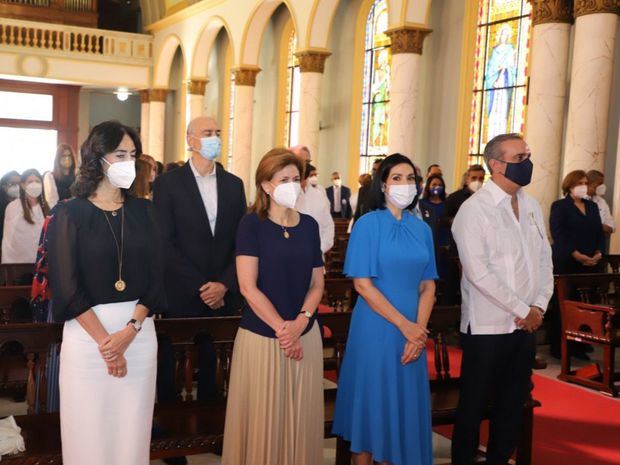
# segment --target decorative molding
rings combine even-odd
[[[299,61],[300,72],[310,72],[323,73],[326,59],[332,54],[326,51],[314,51],[304,50],[306,51],[297,52],[296,55]]]
[[[534,26],[546,23],[571,23],[574,21],[572,9],[572,0],[532,0],[532,21]]]
[[[149,103],[150,101],[150,94],[148,89],[144,89],[139,91],[140,99],[141,103]]]
[[[240,67],[232,70],[234,74],[235,78],[235,86],[249,86],[254,87],[256,83],[256,78],[261,69],[257,67]]]
[[[149,101],[152,102],[165,102],[166,100],[167,95],[168,91],[167,89],[150,89],[149,92]]]
[[[391,44],[391,54],[408,53],[413,53],[422,55],[424,39],[432,32],[432,29],[424,27],[403,26],[386,31],[386,35],[390,36]]]
[[[206,87],[209,81],[208,79],[194,79],[186,81],[187,93],[193,95],[204,95]]]
[[[606,13],[620,15],[620,1],[616,0],[574,0],[574,14],[575,18],[582,16],[591,14]]]

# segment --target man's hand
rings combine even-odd
[[[199,288],[200,296],[201,300],[207,305],[212,308],[220,308],[216,306],[219,302],[223,300],[227,290],[226,286],[221,283],[217,282],[208,282]]]
[[[531,306],[528,314],[525,319],[518,318],[518,317],[514,320],[517,326],[521,329],[527,331],[531,333],[535,332],[542,324],[543,318],[543,314],[541,310],[537,307]]]

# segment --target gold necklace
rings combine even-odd
[[[282,222],[284,224],[279,224],[283,231],[283,235],[285,239],[289,239],[290,238],[290,234],[288,231],[287,226],[285,226],[286,221],[288,212],[288,208],[285,213],[285,214],[284,218]]]
[[[123,252],[124,250],[124,226],[125,222],[124,205],[121,208],[121,240],[120,247],[117,239],[107,214],[105,210],[102,210],[114,239],[117,251],[117,255],[119,266],[118,279],[114,285],[115,289],[119,292],[123,292],[126,288],[126,284],[122,277]],[[117,212],[112,212],[114,217],[117,215],[113,214]]]

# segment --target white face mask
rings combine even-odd
[[[308,180],[309,184],[316,187],[318,184],[319,183],[318,176],[311,176],[307,178],[309,179]]]
[[[8,186],[7,192],[8,196],[15,199],[15,198],[19,197],[20,189],[19,185],[16,184],[9,187]]]
[[[468,184],[468,188],[474,193],[478,191],[482,186],[483,185],[481,181],[473,181]]]
[[[294,208],[298,198],[301,192],[301,186],[299,182],[290,182],[277,185],[270,197],[279,205],[283,207],[290,208]]]
[[[605,195],[607,188],[605,184],[601,184],[596,188],[595,193],[596,195],[601,197]]]
[[[104,158],[101,159],[109,165],[106,175],[112,185],[118,188],[128,189],[132,184],[136,177],[135,164],[134,160],[117,162],[112,164]]]
[[[341,187],[342,183],[342,180],[340,179],[337,179],[333,180],[333,185],[336,187]]]
[[[390,185],[385,192],[392,204],[401,209],[407,208],[413,201],[417,193],[417,188],[415,184],[404,184],[400,185]]]
[[[42,191],[42,186],[41,182],[37,181],[26,184],[25,191],[30,197],[37,198],[41,195]]]
[[[587,185],[580,185],[573,187],[571,190],[572,195],[576,198],[582,199],[587,197],[587,193],[588,187]]]

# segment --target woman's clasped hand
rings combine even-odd
[[[281,327],[276,333],[281,349],[283,350],[286,357],[298,361],[303,358],[303,350],[300,339],[307,326],[308,318],[300,314],[295,320],[289,321],[285,321]]]
[[[417,323],[406,320],[400,325],[399,329],[407,341],[404,347],[403,353],[401,357],[401,363],[405,365],[418,359],[425,347],[429,332],[427,328]]]
[[[127,363],[124,354],[127,349],[136,336],[135,330],[127,325],[124,329],[108,335],[99,345],[99,350],[107,366],[109,374],[116,377],[124,377],[127,373]]]

